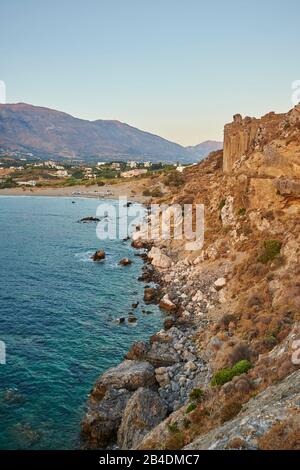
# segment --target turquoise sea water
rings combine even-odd
[[[136,311],[137,325],[118,325],[113,320],[130,312],[132,303],[142,299],[144,284],[137,281],[142,265],[142,260],[136,256],[128,241],[99,241],[96,236],[96,223],[84,224],[77,223],[78,219],[95,214],[100,200],[77,199],[74,205],[71,198],[26,197],[0,197],[0,340],[6,343],[6,365],[0,365],[0,449],[70,449],[79,447],[80,422],[88,394],[98,376],[106,369],[118,363],[133,341],[145,338],[160,328],[162,319],[156,306],[147,306],[146,310],[153,313],[142,313],[143,306],[142,301]],[[104,263],[92,263],[89,256],[100,247],[106,251],[107,257]],[[117,264],[122,257],[130,257],[135,262],[130,266],[122,267]]]

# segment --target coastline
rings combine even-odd
[[[121,197],[125,197],[134,202],[143,203],[148,202],[150,198],[142,195],[143,190],[146,186],[142,179],[139,183],[135,181],[129,182],[130,181],[119,182],[115,184],[107,184],[101,188],[97,185],[92,185],[87,187],[81,185],[57,188],[53,187],[41,188],[37,187],[29,188],[18,187],[14,188],[0,189],[0,196],[21,196],[66,197],[74,198],[75,199],[79,197],[101,199],[117,199]]]
[[[138,238],[132,241],[132,246],[137,249],[144,249],[145,253],[141,255],[144,261],[143,271],[138,280],[145,282],[144,293],[144,302],[158,304],[165,314],[165,319],[160,330],[150,336],[147,341],[134,341],[118,366],[110,368],[99,377],[88,397],[87,410],[81,424],[82,447],[86,449],[126,449],[137,448],[149,432],[188,402],[190,393],[201,383],[208,382],[210,372],[205,362],[198,356],[194,341],[197,326],[188,311],[182,306],[181,299],[175,294],[173,281],[169,278],[177,272],[172,259],[173,268],[165,270],[155,266],[156,262],[151,257],[151,249],[155,246],[153,242],[143,242]],[[142,429],[132,431],[132,415],[126,423],[127,408],[132,410],[139,409],[137,420]],[[154,283],[155,287],[148,287],[148,283]],[[153,409],[156,410],[153,417]]]

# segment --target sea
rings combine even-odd
[[[117,209],[119,201],[103,201],[95,199],[34,196],[0,196],[0,347],[1,351],[0,378],[0,449],[80,449],[80,422],[83,416],[88,395],[99,375],[109,368],[119,363],[134,341],[146,339],[161,328],[163,318],[157,306],[142,304],[144,284],[138,280],[144,262],[131,246],[130,240],[116,239],[99,240],[96,233],[97,223],[78,223],[81,218],[95,216],[100,204],[109,204]],[[103,249],[107,255],[105,261],[97,263],[91,260],[91,255],[98,249]],[[120,317],[127,317],[133,312],[137,319],[137,323],[117,322]],[[125,257],[130,258],[134,262],[128,266],[119,266],[119,260]],[[131,305],[137,302],[139,306],[134,310]]]

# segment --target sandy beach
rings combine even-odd
[[[36,196],[69,197],[85,197],[103,199],[117,199],[122,196],[127,198],[132,201],[143,203],[149,200],[149,197],[142,196],[143,190],[148,187],[147,180],[142,180],[140,181],[132,181],[130,182],[126,181],[114,184],[107,184],[104,186],[100,187],[96,185],[87,186],[81,185],[66,187],[21,187],[2,189],[0,191],[0,196]]]

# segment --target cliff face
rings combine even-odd
[[[162,283],[158,295],[168,314],[163,329],[148,342],[134,344],[122,365],[103,375],[94,388],[89,400],[88,411],[83,421],[83,433],[90,446],[101,447],[118,443],[119,448],[160,449],[300,449],[300,411],[299,407],[300,341],[300,105],[285,115],[270,114],[258,119],[235,117],[233,123],[225,127],[225,151],[214,152],[200,164],[186,169],[177,185],[164,187],[164,176],[153,177],[151,184],[160,184],[166,195],[161,202],[177,204],[205,204],[205,237],[203,249],[187,252],[184,241],[174,240],[153,241],[147,269],[157,269]],[[146,412],[144,403],[151,403]],[[169,263],[157,262],[167,258]],[[143,235],[142,225],[138,234]]]
[[[280,114],[270,113],[259,119],[247,117],[243,119],[240,114],[234,115],[232,123],[226,125],[224,131],[224,148],[223,169],[226,174],[230,174],[241,159],[246,159],[252,152],[261,153],[261,163],[266,163],[269,168],[279,163],[281,166],[287,158],[283,153],[291,146],[291,154],[293,149],[291,144],[299,142],[300,104],[288,113],[284,114]],[[281,144],[284,139],[284,145]],[[252,169],[255,170],[255,164]]]

